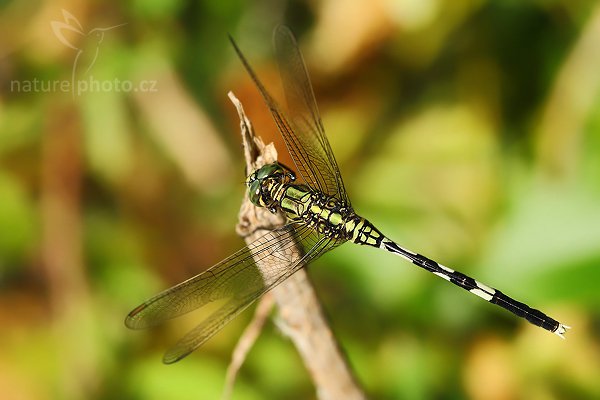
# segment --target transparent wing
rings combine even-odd
[[[202,273],[159,294],[140,305],[129,314],[125,322],[129,328],[138,329],[150,327],[193,310],[216,300],[227,299],[226,303],[178,342],[164,357],[165,363],[172,363],[184,357],[201,345],[260,296],[290,276],[305,264],[341,243],[322,236],[306,226],[292,223],[268,233],[249,245]]]
[[[278,26],[274,32],[274,39],[276,51],[290,113],[292,119],[288,118],[268,92],[253,70],[233,39],[230,37],[233,46],[247,71],[258,88],[270,111],[291,155],[300,176],[306,183],[324,193],[337,198],[350,206],[338,167],[324,132],[307,71],[304,62],[293,35],[286,26]]]
[[[295,37],[288,27],[284,25],[279,25],[274,29],[273,40],[284,90],[288,106],[288,114],[294,129],[290,132],[283,134],[285,141],[298,169],[307,180],[308,184],[313,184],[326,194],[334,196],[350,205],[339,169],[330,145],[326,136],[307,69]]]

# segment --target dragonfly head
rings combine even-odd
[[[274,163],[265,165],[248,176],[246,180],[246,184],[248,188],[250,201],[255,205],[259,207],[267,207],[271,212],[276,212],[277,199],[274,198],[274,193],[281,184],[287,184],[295,180],[295,175],[290,169],[279,163]]]

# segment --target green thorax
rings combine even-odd
[[[296,184],[294,172],[279,163],[272,163],[264,166],[250,175],[246,182],[249,189],[249,196],[251,201],[258,206],[267,208],[273,212],[280,210],[284,212],[288,220],[301,222],[311,227],[320,233],[333,239],[350,240],[356,243],[369,245],[378,247],[380,234],[369,222],[355,214],[351,208],[335,197],[327,195],[306,185]]]

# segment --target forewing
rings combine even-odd
[[[342,200],[345,204],[350,205],[339,171],[329,144],[324,134],[318,111],[306,69],[294,38],[287,28],[280,26],[274,32],[281,73],[288,102],[297,103],[299,112],[290,109],[294,116],[293,120],[289,119],[277,103],[270,95],[251,67],[234,40],[230,37],[231,43],[247,71],[257,87],[270,111],[291,155],[301,179],[314,188],[324,193]],[[300,76],[296,77],[294,71],[298,72]]]
[[[330,145],[326,136],[307,69],[304,60],[294,36],[287,26],[280,25],[274,29],[273,40],[288,107],[288,113],[293,130],[286,132],[282,132],[290,153],[298,169],[308,182],[327,194],[335,197],[350,205],[339,169]]]

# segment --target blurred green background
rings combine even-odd
[[[298,37],[312,77],[323,120],[355,208],[401,244],[484,281],[573,327],[566,342],[384,252],[345,245],[312,264],[309,271],[335,332],[363,386],[371,398],[572,399],[600,398],[600,6],[594,1],[536,0],[443,2],[439,0],[313,1],[224,1],[140,0],[112,2],[64,0],[28,2],[0,0],[0,391],[2,399],[212,399],[220,396],[232,349],[253,312],[247,311],[186,360],[171,366],[161,364],[161,354],[196,322],[186,317],[148,332],[128,331],[123,324],[124,316],[144,299],[207,268],[243,245],[234,232],[245,179],[237,116],[225,93],[235,91],[259,133],[267,140],[275,140],[285,163],[287,155],[264,105],[227,41],[231,32],[269,89],[277,94],[279,81],[271,49],[271,32],[276,23],[287,23]],[[250,353],[235,386],[234,399],[315,399],[313,386],[293,346],[269,324]]]

